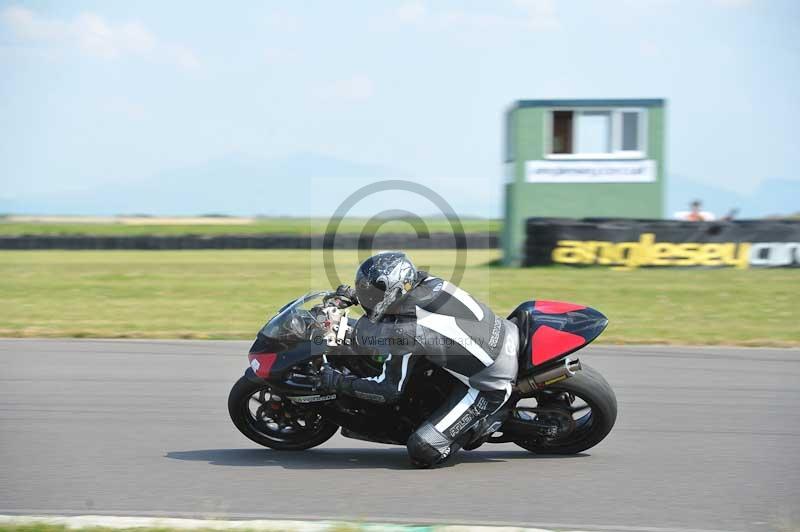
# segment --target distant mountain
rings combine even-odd
[[[40,195],[10,199],[0,198],[0,212],[24,214],[62,214],[111,215],[123,213],[139,213],[157,215],[195,215],[205,213],[222,213],[231,215],[306,216],[313,214],[314,206],[326,197],[325,184],[336,190],[336,184],[343,182],[369,182],[373,180],[402,177],[397,172],[380,166],[357,163],[311,153],[302,153],[278,160],[263,160],[245,156],[233,155],[192,166],[168,170],[136,182],[122,185],[105,185],[86,191],[55,194],[44,192]]]
[[[760,185],[756,192],[748,202],[760,214],[765,216],[776,215],[788,215],[800,212],[800,181],[778,180],[766,180]]]
[[[790,215],[800,211],[800,181],[776,180],[766,180],[751,194],[741,194],[687,179],[685,177],[672,175],[667,183],[666,216],[671,217],[674,212],[687,210],[690,202],[697,199],[702,201],[704,209],[712,212],[720,217],[726,215],[731,209],[739,208],[738,218],[756,218],[773,215]]]
[[[195,215],[212,213],[233,215],[299,216],[326,215],[357,187],[383,179],[410,179],[407,175],[392,168],[343,160],[314,153],[300,153],[285,158],[269,160],[240,155],[231,155],[195,165],[164,171],[136,182],[122,185],[106,185],[78,192],[44,191],[40,194],[4,199],[0,189],[0,213],[28,214],[109,215],[138,213],[156,215]],[[787,215],[800,212],[800,181],[770,180],[763,182],[753,194],[745,195],[708,185],[674,174],[667,183],[666,216],[685,209],[694,198],[703,201],[705,209],[722,216],[734,208],[740,208],[739,218],[751,218],[772,215]],[[476,186],[476,180],[467,180],[463,186],[454,190],[449,181],[432,186],[459,212],[493,217],[501,214],[500,175],[486,177],[485,186]],[[392,203],[386,196],[372,199],[367,207],[374,209],[365,215],[389,209],[407,208],[419,215],[418,210],[433,214],[437,212],[428,203],[408,195],[396,194]]]

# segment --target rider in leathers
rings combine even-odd
[[[451,283],[417,270],[404,252],[382,252],[366,260],[357,271],[355,289],[342,285],[337,291],[355,300],[365,309],[366,316],[358,320],[354,330],[356,345],[380,350],[386,357],[380,376],[368,378],[348,376],[329,366],[323,366],[319,379],[319,388],[342,393],[378,403],[393,403],[403,394],[415,360],[423,356],[449,373],[459,382],[445,402],[410,437],[406,445],[412,462],[420,467],[429,467],[442,462],[464,445],[494,431],[500,424],[501,408],[510,396],[512,384],[517,374],[518,331],[515,324],[497,316],[485,305]]]

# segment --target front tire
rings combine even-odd
[[[571,409],[580,410],[570,406],[576,398],[580,398],[588,407],[589,412],[582,415],[574,420],[572,430],[564,436],[555,438],[537,437],[515,440],[514,443],[525,449],[538,454],[577,454],[598,444],[607,436],[614,426],[617,415],[617,402],[613,390],[600,373],[584,364],[583,369],[570,378],[546,388],[539,395],[537,400],[548,407],[561,408],[572,414]],[[566,406],[561,406],[557,401],[563,401]]]
[[[304,450],[320,445],[332,437],[338,430],[338,425],[326,420],[316,413],[307,409],[303,412],[289,402],[271,393],[269,386],[255,382],[243,376],[234,385],[229,394],[228,403],[229,414],[234,424],[241,433],[251,440],[263,446],[278,450]]]

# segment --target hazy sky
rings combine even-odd
[[[230,156],[275,160],[306,152],[383,168],[420,180],[486,180],[491,183],[489,202],[499,212],[501,174],[501,121],[504,108],[516,99],[586,97],[662,97],[668,99],[668,173],[747,195],[765,179],[800,180],[800,2],[759,0],[622,0],[618,1],[528,0],[457,2],[338,2],[68,1],[0,2],[0,196],[12,198],[127,183]],[[470,192],[453,188],[453,196]]]

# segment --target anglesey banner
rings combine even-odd
[[[737,268],[800,267],[800,221],[749,220],[726,222],[684,222],[661,220],[606,219],[552,219],[532,218],[527,221],[527,236],[525,254],[525,265],[561,264],[578,266],[601,265],[632,268],[643,267],[732,267]]]

